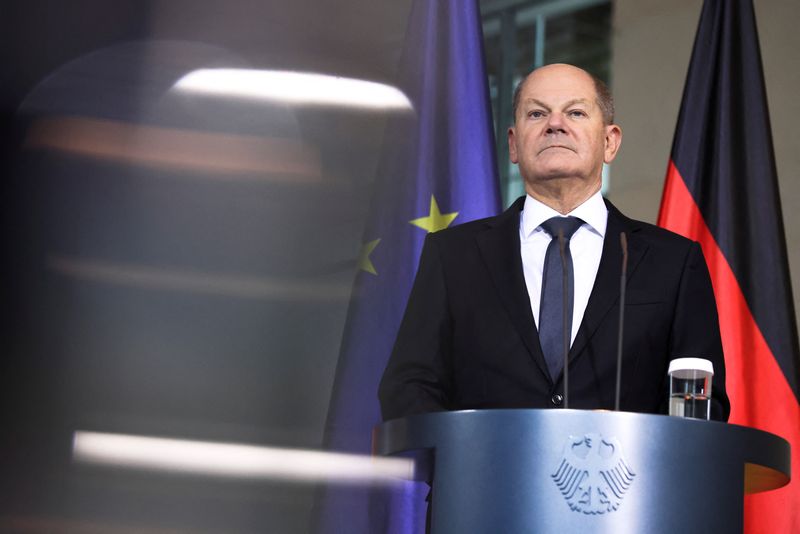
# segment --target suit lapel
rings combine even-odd
[[[580,326],[570,351],[570,362],[578,357],[584,349],[606,315],[619,299],[619,286],[622,257],[620,238],[620,232],[626,232],[628,244],[628,263],[627,280],[631,279],[647,249],[647,244],[638,238],[637,233],[639,229],[638,224],[620,213],[610,202],[606,200],[608,211],[608,220],[601,258],[595,282]]]
[[[519,218],[524,202],[524,196],[516,201],[508,210],[489,223],[489,228],[476,236],[478,247],[501,300],[532,358],[546,378],[550,377],[540,344],[525,283],[520,252],[519,229]],[[569,353],[570,362],[581,355],[604,318],[619,299],[619,284],[622,256],[619,234],[626,232],[628,244],[628,281],[632,278],[647,249],[647,244],[638,238],[639,225],[619,212],[607,199],[608,221],[601,258],[592,292],[580,326]]]
[[[502,302],[531,356],[546,377],[550,377],[541,349],[522,268],[519,233],[519,220],[525,197],[520,197],[510,208],[491,223],[489,228],[475,236],[482,257]]]

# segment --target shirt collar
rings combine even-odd
[[[567,215],[578,217],[596,233],[603,238],[606,232],[608,211],[599,190]],[[529,237],[542,223],[552,217],[561,216],[557,211],[526,194],[521,220],[521,229],[523,238]]]

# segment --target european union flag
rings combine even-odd
[[[498,213],[500,204],[491,113],[482,42],[482,31],[477,0],[416,0],[411,9],[399,84],[413,105],[413,111],[389,124],[371,212],[358,262],[358,271],[346,324],[326,426],[326,447],[337,451],[370,454],[372,428],[381,421],[377,389],[393,345],[409,295],[426,233]],[[327,487],[317,504],[317,525],[320,532],[360,534],[420,532],[424,529],[426,484],[408,483],[402,488],[380,492],[376,489]]]

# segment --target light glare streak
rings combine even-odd
[[[320,451],[177,439],[80,431],[75,431],[73,439],[73,460],[80,463],[150,470],[197,474],[232,478],[265,479],[311,482],[321,481],[398,483],[413,478],[414,460],[403,458],[386,458]]]

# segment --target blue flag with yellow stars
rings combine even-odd
[[[371,429],[382,420],[376,391],[393,346],[410,292],[426,233],[498,213],[500,205],[491,110],[483,51],[481,23],[477,0],[416,0],[411,9],[399,79],[401,88],[410,100],[413,110],[389,121],[371,211],[358,260],[358,270],[345,328],[326,426],[325,445],[330,450],[363,454],[371,453]],[[316,532],[358,534],[424,532],[426,484],[408,482],[403,486],[389,490],[363,487],[330,485],[322,491],[315,509]]]

